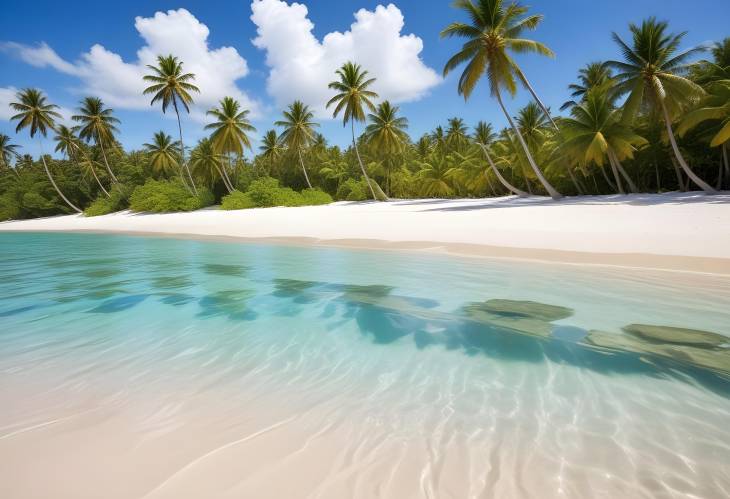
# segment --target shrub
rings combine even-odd
[[[222,198],[221,205],[221,209],[226,210],[248,209],[256,207],[256,206],[249,193],[245,193],[238,191],[234,191],[234,192]]]
[[[315,188],[313,189],[306,189],[301,192],[302,197],[305,205],[320,205],[329,204],[333,202],[333,198],[327,193],[319,189]]]
[[[263,207],[276,206],[277,194],[280,189],[278,180],[270,177],[264,177],[254,181],[252,181],[247,192],[250,196],[256,207]]]
[[[364,180],[359,181],[351,178],[341,184],[337,192],[336,197],[338,200],[357,201],[363,201],[368,199],[367,190],[367,186]]]
[[[144,185],[136,187],[130,198],[130,208],[134,211],[161,212],[190,211],[196,210],[213,204],[215,198],[209,189],[198,187],[198,196],[192,195],[181,183],[165,181],[148,180]]]
[[[112,213],[127,208],[129,203],[129,199],[133,189],[122,184],[114,184],[108,196],[101,195],[87,207],[84,211],[85,216],[92,217]]]

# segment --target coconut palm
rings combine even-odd
[[[261,144],[259,147],[259,154],[261,158],[269,163],[269,173],[270,175],[277,160],[282,156],[283,148],[279,137],[275,130],[269,130],[264,135],[262,139]]]
[[[104,188],[98,177],[92,161],[87,156],[83,166],[78,160],[77,152],[83,152],[79,139],[74,133],[72,129],[64,125],[58,125],[54,139],[56,142],[55,152],[59,152],[66,156],[72,161],[76,162],[87,173],[91,173],[99,186],[106,196],[109,196],[109,192]]]
[[[152,143],[146,143],[142,145],[150,155],[150,165],[154,173],[158,175],[168,176],[176,170],[179,174],[184,184],[184,179],[179,162],[179,143],[163,131],[159,131],[154,134]]]
[[[475,128],[475,132],[473,138],[474,142],[478,145],[483,152],[492,171],[500,183],[511,192],[519,196],[527,196],[528,194],[508,182],[497,168],[489,151],[490,146],[496,137],[491,124],[480,121]],[[486,171],[483,175],[488,179]]]
[[[113,134],[118,131],[115,125],[119,123],[119,120],[113,116],[113,109],[105,108],[103,102],[100,98],[94,97],[86,97],[81,102],[78,115],[73,115],[72,120],[81,124],[74,129],[79,132],[79,137],[89,142],[93,140],[96,145],[100,148],[105,165],[113,182],[117,182],[117,179],[110,167],[107,158],[105,150],[105,144],[109,145],[113,143]]]
[[[562,147],[577,165],[586,166],[594,163],[601,169],[607,160],[612,170],[615,182],[620,193],[625,194],[621,180],[622,175],[634,193],[638,189],[621,164],[621,160],[633,158],[633,154],[638,147],[647,144],[646,140],[637,134],[620,119],[620,110],[614,109],[611,104],[611,98],[604,89],[597,88],[587,93],[583,102],[573,107],[571,111],[572,118],[561,119],[562,131],[566,139]]]
[[[503,88],[512,96],[516,93],[518,80],[526,86],[548,117],[548,109],[540,102],[521,69],[511,57],[508,51],[517,53],[534,52],[544,55],[552,55],[551,50],[539,42],[519,37],[527,29],[535,29],[542,19],[540,15],[526,15],[528,9],[514,2],[506,6],[503,0],[481,0],[476,4],[471,0],[455,0],[454,7],[465,12],[469,17],[470,23],[454,22],[441,32],[441,37],[458,37],[467,39],[460,50],[446,63],[443,73],[447,74],[465,62],[466,66],[459,80],[458,87],[459,94],[468,100],[480,78],[486,74],[489,81],[491,94],[495,97],[520,143],[531,167],[545,189],[555,200],[563,196],[549,183],[536,163],[516,125],[504,105],[501,94]]]
[[[682,155],[677,144],[672,125],[672,116],[676,116],[689,104],[699,99],[704,93],[701,87],[682,75],[686,70],[685,64],[690,57],[705,49],[699,47],[676,53],[685,33],[667,34],[668,24],[649,17],[640,25],[630,24],[629,28],[632,35],[632,44],[628,45],[614,32],[613,39],[619,45],[624,57],[624,61],[610,61],[606,64],[620,72],[616,75],[617,85],[616,90],[618,94],[629,94],[624,106],[623,116],[626,123],[631,123],[642,106],[647,106],[659,112],[663,119],[675,158],[687,176],[705,192],[716,192],[713,188],[693,172]]]
[[[224,172],[223,156],[220,152],[213,139],[203,138],[192,152],[190,160],[191,165],[194,171],[201,177],[208,180],[210,188],[214,185],[216,178],[220,178],[229,193],[233,192],[233,189],[227,181],[227,177]]]
[[[710,131],[710,147],[721,147],[723,160],[721,165],[717,183],[717,190],[722,187],[724,175],[730,178],[730,136],[730,80],[718,80],[708,86],[708,95],[700,101],[696,109],[687,114],[678,129],[678,133],[682,136],[689,130],[703,123],[709,122],[713,125]]]
[[[710,47],[713,58],[711,60],[702,60],[691,66],[691,74],[693,81],[703,86],[719,80],[730,80],[730,36],[722,41],[714,44]]]
[[[469,139],[467,126],[465,124],[463,119],[455,117],[448,120],[448,126],[445,132],[445,141],[451,150],[461,151],[468,143]]]
[[[194,102],[190,92],[199,92],[198,88],[190,82],[195,79],[195,75],[191,73],[183,73],[183,63],[171,54],[167,56],[158,56],[156,65],[146,65],[154,74],[146,75],[142,79],[153,84],[144,90],[143,95],[154,94],[151,105],[161,101],[163,114],[171,103],[176,114],[179,132],[179,142],[181,162],[187,173],[193,191],[197,196],[197,190],[190,171],[185,161],[185,153],[178,101],[189,114],[189,106]]]
[[[312,186],[303,161],[302,150],[310,145],[314,138],[314,128],[320,125],[312,121],[315,115],[308,106],[297,100],[289,106],[288,110],[283,112],[284,119],[276,122],[275,125],[284,128],[280,138],[290,151],[296,152],[308,186],[311,190]]]
[[[420,168],[415,177],[421,182],[422,188],[422,192],[428,197],[446,197],[451,196],[454,192],[451,182],[451,176],[452,166],[441,155],[433,154],[428,160],[419,164]]]
[[[380,152],[387,154],[392,154],[402,151],[404,144],[408,141],[408,136],[405,130],[409,127],[407,118],[397,116],[399,110],[399,106],[394,106],[387,100],[379,104],[375,112],[367,115],[370,123],[366,128],[364,134],[366,140]]]
[[[18,172],[10,166],[12,156],[13,157],[18,157],[17,149],[21,146],[14,144],[10,143],[11,139],[8,135],[4,134],[0,134],[0,168],[7,168],[11,170],[18,176],[19,176]]]
[[[243,154],[245,149],[253,149],[248,133],[257,131],[255,127],[251,124],[247,117],[250,111],[241,109],[239,102],[230,97],[224,97],[220,102],[219,107],[209,110],[206,114],[215,118],[214,122],[206,125],[205,129],[213,130],[211,137],[213,145],[219,154],[234,154],[240,158]],[[229,190],[233,191],[233,186],[224,166],[223,171],[223,180]],[[229,157],[229,169],[230,167],[230,155]]]
[[[352,142],[361,171],[373,198],[378,199],[366,171],[359,153],[356,139],[354,126],[356,121],[364,122],[366,118],[364,107],[375,112],[375,107],[371,100],[377,98],[378,94],[368,89],[377,79],[368,77],[368,71],[362,69],[360,65],[347,61],[336,73],[340,79],[329,83],[328,88],[339,92],[327,102],[327,108],[334,104],[333,117],[336,118],[343,109],[343,127],[350,121],[352,134]]]
[[[591,89],[598,87],[610,87],[614,83],[612,70],[607,66],[605,62],[591,62],[579,70],[578,75],[578,83],[568,85],[571,95],[573,99],[566,102],[561,106],[560,110],[566,110],[580,102]]]
[[[47,130],[55,130],[55,119],[62,117],[55,109],[59,109],[57,105],[47,103],[46,97],[40,90],[29,88],[16,93],[17,102],[10,103],[10,107],[19,113],[12,116],[10,120],[17,120],[16,134],[27,127],[32,138],[38,134],[38,139],[41,150],[41,159],[48,178],[56,191],[66,204],[78,213],[83,212],[67,198],[56,184],[47,165],[42,148],[42,137],[47,137]]]

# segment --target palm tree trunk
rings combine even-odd
[[[179,131],[181,154],[181,161],[186,171],[192,187],[194,195],[198,195],[197,189],[194,182],[189,168],[185,160],[185,155],[181,123],[180,117],[175,97],[173,95],[173,103],[177,118],[178,125]]]
[[[632,193],[638,193],[638,188],[623,167],[620,161],[613,150],[609,148],[608,154],[613,157],[613,160],[618,170],[622,176],[627,182]]]
[[[223,172],[224,168],[223,166],[223,169],[216,164],[215,167],[224,184],[224,187],[228,190],[229,194],[232,193],[232,190],[228,183],[226,179],[226,177]]]
[[[230,194],[235,190],[226,170],[225,166],[221,169],[222,173],[222,179],[226,187],[229,191]],[[232,163],[230,154],[228,154],[228,169],[232,169]]]
[[[55,182],[46,163],[42,147],[42,143],[39,135],[39,144],[41,155],[41,159],[45,169],[47,175],[51,183],[56,191],[63,200],[74,210],[81,215],[82,211],[70,201],[62,192]]]
[[[497,85],[495,89],[495,95],[503,112],[507,118],[510,125],[514,131],[527,157],[529,163],[537,177],[550,196],[555,200],[557,200],[563,197],[545,178],[533,158],[519,130],[515,124],[512,118],[507,111],[502,100],[500,91]]]
[[[625,190],[622,184],[620,176],[615,162],[613,158],[609,153],[608,157],[612,172],[618,188],[619,193],[623,195],[626,194]]]
[[[687,190],[685,186],[681,171],[674,156],[671,156],[670,159],[673,165],[674,170],[676,175],[678,186],[678,191],[684,192]]]
[[[538,105],[552,124],[556,131],[560,131],[558,127],[547,108],[538,96],[533,88],[522,71],[518,69],[519,75],[528,90]]]
[[[481,147],[490,166],[490,167],[501,184],[511,192],[520,197],[525,197],[529,196],[529,194],[515,187],[511,184],[504,178],[496,167],[484,144],[479,143],[480,148]]]
[[[717,190],[721,190],[723,186],[723,183],[725,176],[730,176],[730,166],[728,162],[728,143],[726,142],[721,146],[722,150],[722,162],[721,164],[717,182],[716,187]]]
[[[107,160],[104,147],[103,145],[103,141],[99,140],[98,144],[101,150],[105,165],[110,175],[113,182],[118,182],[117,178],[116,177],[112,171]]]
[[[309,179],[303,160],[300,147],[297,148],[297,149],[300,165],[304,173],[305,179],[307,183],[309,189],[313,189]]]
[[[572,182],[574,185],[579,195],[583,195],[584,194],[583,190],[573,172],[571,167],[569,165],[566,169]]]
[[[90,159],[91,158],[87,158],[91,172],[100,188],[104,192],[107,197],[111,197],[110,196],[109,192],[105,189],[103,185],[100,181],[96,173],[93,163]],[[78,162],[75,157],[75,156],[70,153],[69,154],[69,158],[73,161],[77,163],[77,168],[78,166]]]
[[[606,173],[605,168],[603,167],[598,167],[601,172],[606,182],[611,189],[611,190],[615,191],[617,190],[617,186],[612,182]]]
[[[674,154],[679,164],[686,175],[698,186],[707,193],[715,193],[717,191],[695,174],[687,164],[679,150],[673,131],[669,114],[665,103],[663,99],[660,99],[661,106],[668,135]]]
[[[370,182],[370,180],[363,165],[356,142],[354,128],[354,119],[351,119],[352,142],[355,150],[357,159],[363,175],[369,188],[369,189],[374,200],[378,200],[376,196],[373,188]]]

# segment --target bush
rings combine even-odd
[[[263,177],[263,178],[256,180],[251,183],[247,192],[256,206],[259,207],[277,206],[277,194],[280,189],[278,180],[270,177]]]
[[[256,206],[249,193],[245,193],[238,191],[234,191],[234,192],[222,198],[221,205],[221,209],[226,210],[248,209],[256,207]]]
[[[84,215],[90,217],[103,215],[119,211],[128,207],[129,203],[129,199],[133,189],[122,184],[114,184],[110,192],[110,196],[101,195],[84,210]]]
[[[148,180],[144,185],[136,187],[130,198],[130,207],[133,211],[144,212],[162,212],[193,211],[213,204],[215,198],[209,189],[198,187],[198,196],[192,195],[181,183],[165,181]]]
[[[315,189],[306,189],[301,192],[302,197],[305,205],[320,205],[329,204],[333,202],[333,198],[327,193],[319,189],[313,188]]]
[[[367,186],[364,180],[359,181],[351,178],[341,184],[337,192],[336,197],[338,200],[357,201],[363,201],[368,199],[367,190]]]

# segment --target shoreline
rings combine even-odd
[[[228,211],[211,208],[185,213],[145,214],[126,211],[95,217],[68,215],[0,223],[0,232],[58,232],[91,233],[207,240],[243,243],[425,253],[474,258],[487,258],[585,266],[601,266],[730,275],[730,193],[709,196],[692,193],[646,194],[572,197],[556,202],[543,198],[430,199],[383,202],[342,202],[319,206],[262,208]]]

